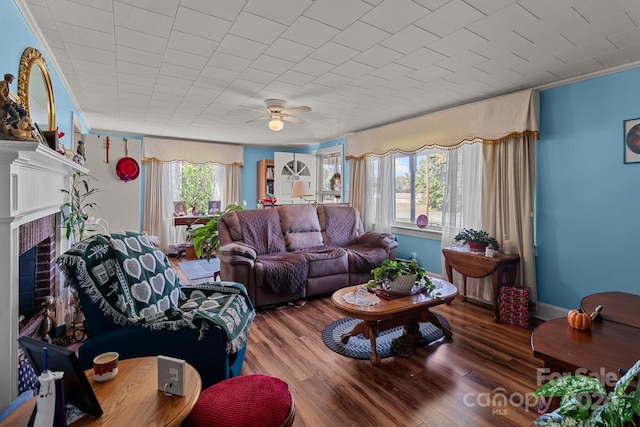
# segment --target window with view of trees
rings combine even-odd
[[[209,201],[214,200],[223,200],[222,193],[223,169],[222,165],[210,163],[202,164],[196,164],[185,162],[173,162],[171,166],[172,170],[172,187],[174,200],[184,201],[189,211],[194,207],[198,213],[204,214],[209,211]]]
[[[444,188],[447,158],[446,153],[438,149],[426,149],[417,154],[395,154],[394,159],[394,222],[403,225],[415,225],[417,217],[422,214],[426,215],[429,219],[428,229],[440,229],[442,225],[442,212],[444,197]]]

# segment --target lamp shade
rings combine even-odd
[[[309,196],[314,195],[312,194],[310,189],[308,183],[304,181],[296,181],[293,186],[292,191],[290,197],[299,197],[301,198],[305,196]]]
[[[276,132],[282,130],[284,126],[284,123],[278,118],[273,118],[273,119],[269,121],[268,125],[271,130]]]

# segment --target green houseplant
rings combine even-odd
[[[640,361],[637,361],[632,368],[623,375],[616,383],[612,392],[608,393],[603,384],[596,377],[579,375],[573,376],[563,376],[546,383],[533,394],[534,397],[561,397],[559,408],[549,413],[544,414],[535,421],[536,426],[544,427],[549,426],[584,426],[623,427],[629,425],[636,425],[637,417],[640,413],[640,395],[636,389],[627,391],[631,383],[640,372]]]
[[[416,260],[407,261],[386,259],[380,266],[370,270],[375,277],[367,283],[366,288],[372,289],[378,286],[382,286],[384,283],[392,281],[401,276],[416,275],[415,284],[424,291],[430,293],[435,290],[435,286],[426,274],[424,269],[419,266]]]
[[[454,240],[463,244],[469,244],[469,246],[472,250],[483,251],[488,246],[492,249],[499,250],[500,246],[496,239],[489,235],[487,231],[464,228],[464,229],[454,236]]]
[[[83,240],[86,222],[89,216],[86,212],[87,208],[95,209],[97,203],[91,202],[87,202],[87,198],[100,190],[90,187],[90,179],[95,179],[89,175],[78,171],[73,174],[71,180],[71,185],[69,189],[60,189],[66,195],[67,200],[61,207],[61,220],[66,230],[66,237],[71,241],[76,243]]]
[[[190,227],[187,239],[189,241],[193,241],[195,253],[198,259],[205,253],[207,261],[218,251],[220,244],[218,230],[218,222],[220,217],[227,212],[232,211],[243,210],[242,206],[235,204],[230,204],[222,211],[216,212],[211,219],[199,227],[191,228],[194,225],[200,225],[197,219]]]

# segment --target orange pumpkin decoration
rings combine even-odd
[[[592,317],[588,314],[583,312],[581,308],[578,310],[574,309],[569,311],[567,318],[570,326],[577,329],[582,330],[589,330],[592,325]]]

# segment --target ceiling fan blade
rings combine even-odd
[[[261,116],[263,117],[258,117],[247,121],[244,123],[250,123],[258,121],[270,119],[270,116]]]
[[[295,107],[290,109],[285,109],[283,112],[283,114],[290,114],[288,115],[296,114],[304,112],[308,112],[311,111],[311,108],[307,106],[303,106],[299,107]]]
[[[295,117],[288,115],[283,115],[282,117],[282,121],[299,124],[301,124],[305,123],[304,121],[296,117]]]

